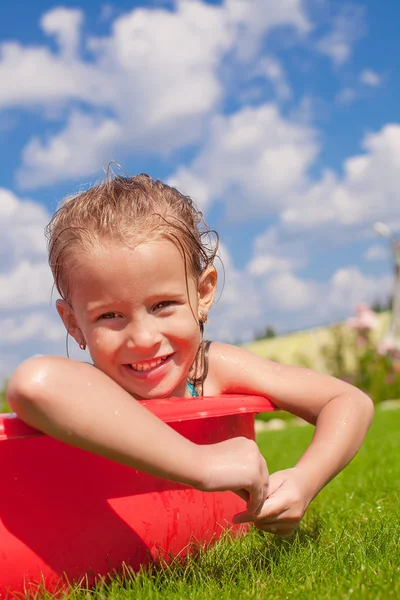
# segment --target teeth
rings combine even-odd
[[[144,363],[137,363],[131,364],[131,368],[134,370],[139,371],[147,371],[158,366],[163,362],[165,361],[167,357],[163,357]]]

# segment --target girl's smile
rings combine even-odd
[[[125,365],[125,367],[128,371],[131,377],[136,378],[140,380],[147,379],[150,381],[155,381],[156,379],[164,377],[167,369],[172,359],[173,354],[169,354],[171,355],[165,357],[152,360],[146,362],[133,365]]]
[[[113,242],[106,243],[92,252],[82,253],[75,257],[71,285],[72,290],[71,299],[74,324],[86,341],[94,364],[137,398],[164,397],[174,395],[185,396],[187,377],[197,352],[200,341],[198,310],[201,297],[197,282],[190,272],[186,273],[184,260],[180,251],[172,241],[160,239],[143,243],[132,248]]]

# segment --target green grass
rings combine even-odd
[[[208,550],[182,564],[174,564],[150,573],[131,574],[125,584],[116,579],[91,591],[70,591],[69,598],[157,600],[228,600],[272,598],[283,599],[359,599],[383,600],[400,597],[400,523],[399,512],[400,452],[400,410],[385,411],[378,409],[374,423],[361,450],[350,466],[325,488],[311,506],[298,532],[289,540],[282,540],[255,530],[240,539],[224,539]],[[313,429],[308,426],[276,431],[268,431],[259,435],[259,443],[272,471],[291,466],[310,442]],[[42,600],[51,595],[40,594]]]

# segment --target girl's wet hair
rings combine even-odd
[[[70,294],[70,275],[75,256],[81,252],[93,250],[104,242],[116,241],[130,245],[156,239],[170,239],[182,252],[187,272],[197,279],[204,269],[213,264],[218,248],[218,236],[216,232],[209,229],[201,213],[195,206],[191,198],[183,194],[178,190],[145,174],[141,174],[133,177],[108,177],[106,181],[95,185],[89,189],[63,201],[46,228],[49,262],[57,289],[62,298],[68,302]]]
[[[197,280],[205,269],[213,264],[218,248],[218,234],[208,228],[202,214],[196,207],[191,198],[183,194],[179,190],[145,174],[130,177],[114,176],[108,175],[106,180],[63,201],[46,228],[49,262],[53,274],[55,285],[61,297],[70,304],[72,282],[71,278],[76,258],[82,253],[93,251],[105,242],[117,242],[132,246],[151,240],[160,239],[167,239],[172,241],[182,253],[187,281],[189,274]],[[204,363],[201,372],[205,372]],[[196,376],[193,382],[198,383]]]

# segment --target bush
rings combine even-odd
[[[390,399],[400,399],[400,375],[398,362],[389,355],[380,354],[369,332],[364,332],[362,336],[357,332],[349,332],[342,326],[338,326],[332,329],[332,343],[323,347],[322,351],[328,372],[334,376],[344,380],[361,389],[370,396],[375,404]]]

